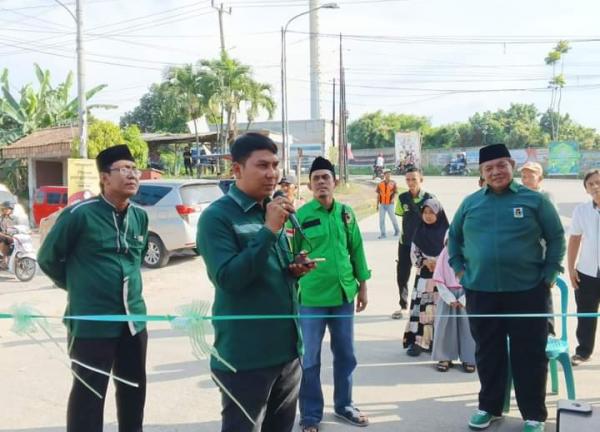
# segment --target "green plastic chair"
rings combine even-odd
[[[559,387],[557,362],[560,362],[564,373],[567,390],[567,395],[569,400],[575,400],[575,385],[569,350],[567,323],[567,316],[569,289],[567,283],[562,277],[557,277],[556,286],[560,289],[561,297],[561,330],[561,337],[558,339],[552,336],[549,336],[546,347],[546,354],[549,360],[549,369],[551,380],[551,389],[553,394],[558,394]],[[509,361],[507,380],[507,384],[503,412],[508,412],[510,408],[510,401],[512,386],[512,374]]]

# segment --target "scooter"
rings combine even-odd
[[[20,281],[25,282],[30,281],[35,275],[37,268],[37,259],[35,250],[33,245],[29,228],[22,225],[16,225],[9,234],[14,241],[10,247],[10,254],[8,258],[8,267],[3,269],[15,275]]]
[[[394,171],[394,174],[399,175],[404,175],[411,169],[415,168],[415,165],[411,163],[406,163],[406,164],[402,162],[397,166],[396,167]]]
[[[384,171],[383,167],[375,165],[373,167],[373,179],[379,178],[382,179],[384,178],[383,171]]]
[[[467,164],[461,161],[453,160],[447,164],[442,170],[442,175],[451,175],[466,176],[470,175],[470,170],[467,165]]]

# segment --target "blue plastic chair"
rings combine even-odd
[[[551,335],[548,339],[546,347],[546,354],[549,360],[549,369],[551,380],[551,388],[553,394],[558,394],[559,387],[557,362],[560,362],[564,372],[568,399],[575,400],[575,385],[569,350],[567,323],[567,316],[569,289],[567,283],[562,277],[557,277],[556,286],[560,289],[561,297],[561,314],[561,336],[559,340]],[[504,413],[508,412],[510,408],[510,401],[512,386],[512,374],[509,361],[507,380],[507,387],[504,404]]]

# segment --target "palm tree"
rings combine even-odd
[[[199,75],[195,67],[190,63],[180,67],[171,67],[167,72],[167,80],[171,89],[180,99],[181,104],[187,111],[188,120],[193,120],[196,145],[199,149],[199,138],[197,126],[197,118],[201,116],[203,112],[202,105],[203,100],[202,91],[202,87]]]
[[[221,109],[221,120],[220,135],[223,154],[227,152],[227,145],[229,138],[234,138],[237,133],[237,116],[242,103],[246,102],[250,105],[247,111],[249,122],[253,121],[261,108],[266,109],[271,117],[275,108],[275,101],[270,97],[271,87],[267,84],[259,83],[252,78],[252,69],[235,59],[229,57],[227,53],[223,52],[218,60],[201,60],[199,64],[203,81],[206,81],[208,87],[212,89],[212,99]],[[224,134],[222,121],[227,118],[226,132]]]
[[[221,136],[223,148],[223,153],[227,152],[227,145],[228,139],[236,127],[237,119],[237,113],[250,85],[251,79],[251,70],[249,66],[242,64],[238,61],[229,57],[226,52],[222,52],[219,60],[201,60],[199,63],[202,68],[202,75],[208,86],[214,89],[214,93],[213,98],[221,108],[222,112],[222,117],[227,119],[226,133],[224,135],[221,127]]]
[[[271,96],[272,87],[268,84],[260,83],[256,81],[252,80],[247,92],[246,99],[248,106],[246,113],[248,121],[246,131],[250,128],[251,123],[256,119],[261,109],[265,109],[268,114],[268,118],[271,119],[275,110],[276,104],[274,100]]]
[[[567,83],[563,74],[564,68],[564,56],[570,49],[568,41],[563,41],[558,42],[554,49],[548,55],[545,59],[546,65],[552,66],[552,79],[549,83],[549,88],[551,88],[551,100],[549,109],[551,113],[555,111],[556,107],[557,116],[551,116],[551,125],[552,139],[556,140],[559,139],[560,121],[560,109],[562,98],[562,90]],[[556,66],[560,61],[561,69],[560,74],[556,75]]]

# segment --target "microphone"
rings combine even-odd
[[[288,217],[289,220],[293,226],[295,230],[297,230],[304,238],[304,234],[299,222],[295,213],[290,213]],[[285,193],[283,191],[279,190],[274,193],[273,198],[282,197],[286,197]]]

